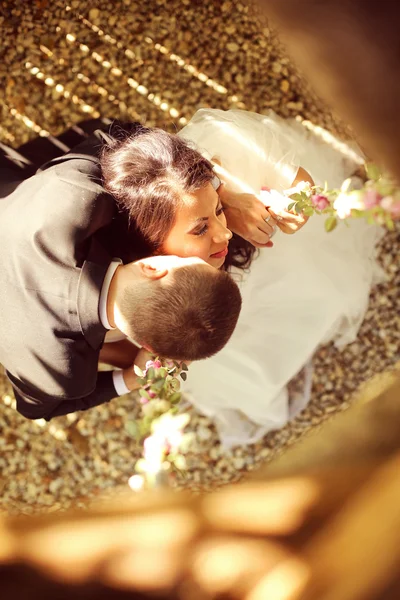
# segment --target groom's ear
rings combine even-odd
[[[161,279],[168,274],[168,269],[164,268],[161,269],[144,262],[139,262],[138,264],[141,274],[146,278],[154,280]]]

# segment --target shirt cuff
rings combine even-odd
[[[123,371],[121,370],[114,370],[113,373],[113,383],[116,391],[119,396],[126,395],[124,394],[130,393],[131,390],[127,387],[123,377]]]
[[[99,299],[99,315],[101,323],[105,328],[109,330],[114,329],[109,322],[107,314],[107,302],[109,289],[111,282],[116,270],[122,263],[121,259],[115,258],[110,264],[105,276]]]

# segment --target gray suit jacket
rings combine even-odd
[[[28,418],[49,418],[78,410],[83,410],[110,400],[116,396],[111,372],[98,373],[98,358],[106,331],[100,322],[98,309],[99,297],[104,278],[112,257],[101,242],[100,234],[113,220],[116,213],[115,201],[102,189],[98,161],[94,156],[98,149],[92,144],[88,152],[56,159],[40,172],[20,184],[11,195],[0,200],[0,317],[1,321],[0,344],[0,362],[4,365],[15,392],[18,411]]]

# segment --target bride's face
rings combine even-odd
[[[215,268],[220,268],[223,264],[228,251],[228,245],[232,234],[226,226],[226,220],[219,197],[211,183],[190,195],[186,195],[182,206],[178,209],[174,225],[168,235],[162,247],[162,253],[184,257],[197,256]]]

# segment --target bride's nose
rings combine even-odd
[[[217,229],[214,233],[213,237],[213,241],[217,243],[220,243],[224,241],[229,241],[232,237],[232,232],[225,226],[221,223],[218,223],[218,225]]]

